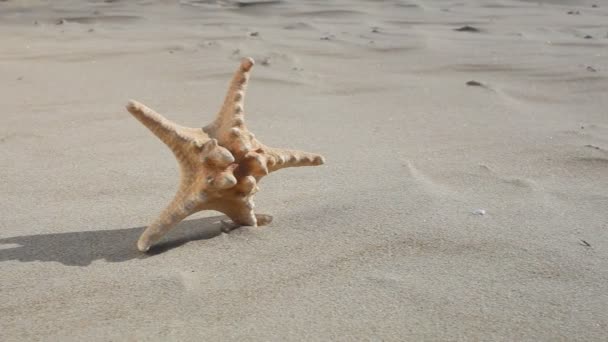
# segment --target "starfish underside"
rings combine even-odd
[[[127,106],[127,110],[169,147],[174,154],[180,166],[180,184],[174,198],[155,221],[145,230],[138,240],[137,247],[142,252],[148,251],[150,246],[189,215],[202,210],[216,210],[225,214],[237,225],[257,226],[267,224],[273,219],[270,215],[254,214],[253,196],[259,190],[258,185],[260,179],[269,173],[288,167],[311,166],[324,164],[324,158],[320,155],[299,151],[268,147],[258,141],[245,125],[244,118],[244,99],[250,71],[254,64],[253,58],[244,58],[231,81],[223,106],[212,123],[202,128],[191,128],[178,125],[142,104],[131,100]]]

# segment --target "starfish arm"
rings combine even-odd
[[[321,165],[325,163],[324,157],[318,154],[295,150],[272,148],[267,148],[263,150],[267,156],[268,171],[273,172],[281,169],[290,167],[313,166]]]
[[[213,123],[202,129],[213,137],[218,137],[221,131],[225,131],[232,127],[238,127],[243,125],[244,121],[244,100],[250,73],[250,71],[254,64],[253,58],[244,58],[232,79],[223,104],[216,118]]]
[[[199,199],[194,199],[186,193],[182,191],[179,191],[169,205],[164,209],[160,215],[142,234],[137,242],[137,246],[140,251],[144,252],[148,251],[150,247],[185,218],[197,211],[202,201]]]
[[[254,210],[243,210],[245,211],[237,212],[232,212],[228,214],[226,214],[234,223],[243,226],[252,226],[256,227],[258,225],[257,222],[257,218],[253,211]]]
[[[126,107],[129,112],[169,147],[179,159],[183,159],[187,153],[188,147],[191,143],[195,143],[200,146],[209,139],[202,131],[198,134],[195,134],[196,129],[183,127],[167,119],[160,114],[140,103],[136,101],[131,100]]]
[[[258,226],[263,226],[267,225],[271,223],[273,219],[273,216],[268,214],[255,214]]]
[[[273,220],[273,216],[272,215],[264,214],[255,214],[256,219],[258,227],[263,226],[270,224]],[[226,233],[230,232],[230,231],[240,227],[243,225],[239,224],[238,224],[231,220],[230,221],[226,220],[222,220],[221,222],[222,226],[222,231]]]
[[[236,225],[245,226],[258,226],[257,218],[254,212],[255,205],[253,201],[253,195],[256,191],[255,178],[250,176],[243,182],[230,191],[234,191],[232,195],[208,201],[204,204],[204,209],[215,210],[223,213],[231,219]]]

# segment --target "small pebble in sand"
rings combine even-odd
[[[92,28],[90,28],[86,31],[90,33],[96,31]]]
[[[596,70],[595,68],[591,66],[587,66],[586,69],[587,71],[592,72],[597,72],[597,68]]]
[[[270,64],[270,57],[266,57],[259,63],[264,66],[269,66]]]
[[[331,37],[327,36],[324,36],[320,37],[320,40],[331,40]]]
[[[36,21],[34,21],[34,25],[37,25],[35,26],[39,25],[39,23],[36,19]]]
[[[580,11],[576,10],[577,11],[571,10],[573,11],[568,11],[567,14],[570,15],[580,15]]]
[[[480,216],[482,216],[486,214],[486,210],[484,209],[477,209],[473,211],[472,214]]]
[[[249,32],[248,35],[252,37],[256,37],[259,36],[259,32],[257,31],[252,31],[254,32]]]
[[[454,29],[455,31],[462,32],[480,32],[480,29],[477,28],[472,26],[466,25],[459,28]]]
[[[62,25],[67,23],[68,22],[64,19],[60,19],[56,21],[55,24],[58,25]]]
[[[482,86],[484,85],[480,82],[473,80],[466,82],[466,85],[469,86]]]
[[[590,7],[594,8],[598,8],[599,6],[596,4],[594,4]]]
[[[591,247],[591,245],[586,241],[581,239],[580,241],[579,239],[579,243],[584,246],[587,247]]]
[[[18,77],[17,80],[19,80],[19,81],[24,79],[22,78],[24,77]]]
[[[584,39],[590,39],[594,38],[590,35],[586,35],[585,37],[584,35]]]
[[[380,31],[378,27],[372,27],[371,32],[374,33],[380,33]]]
[[[235,55],[239,55],[241,51],[241,50],[237,48],[238,49],[233,50],[232,54]]]

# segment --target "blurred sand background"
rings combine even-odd
[[[0,340],[5,341],[299,341],[440,341],[607,341],[608,330],[608,1],[546,1],[484,0],[290,1],[244,6],[228,1],[9,1],[0,1],[0,187]],[[256,199],[256,211],[275,215],[270,227],[244,228],[222,235],[217,211],[195,214],[162,240],[152,255],[142,255],[134,248],[137,237],[172,197],[178,180],[178,168],[170,151],[123,108],[129,98],[139,100],[178,123],[195,127],[209,123],[222,101],[229,80],[243,55],[256,58],[246,104],[248,125],[265,144],[323,153],[326,166],[283,170],[264,179]],[[468,24],[479,32],[455,31]],[[466,86],[467,81],[478,81],[482,86]]]

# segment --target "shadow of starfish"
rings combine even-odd
[[[140,227],[121,229],[72,232],[20,236],[5,238],[0,238],[0,262],[16,260],[23,262],[39,261],[48,262],[57,262],[70,266],[89,266],[93,261],[102,259],[111,262],[122,262],[134,259],[141,259],[162,253],[191,241],[210,239],[222,234],[222,225],[220,220],[226,218],[225,216],[215,216],[186,221],[180,223],[180,229],[175,231],[171,236],[160,243],[150,250],[148,254],[141,254],[134,246],[134,242],[146,227]],[[19,245],[14,247],[9,245]]]

